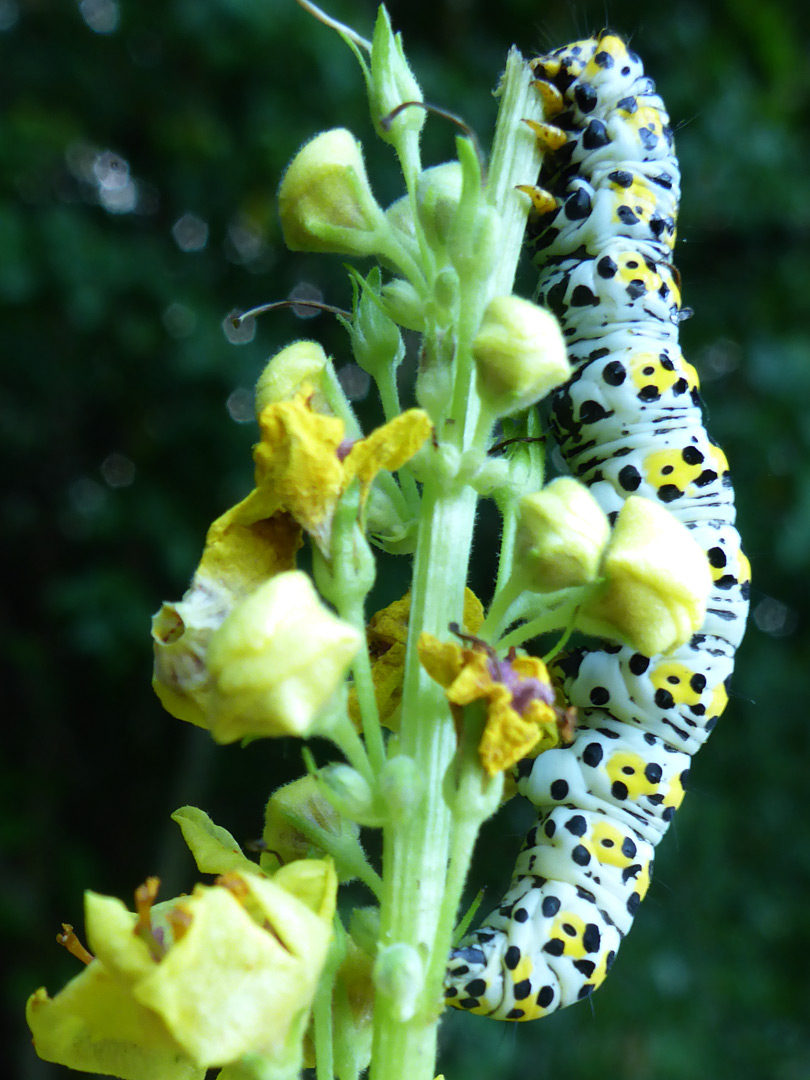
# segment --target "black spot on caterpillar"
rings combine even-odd
[[[558,204],[529,226],[540,269],[538,299],[560,318],[575,374],[553,397],[551,427],[569,471],[587,485],[612,519],[630,493],[661,502],[687,527],[706,552],[714,580],[701,632],[669,655],[648,657],[616,645],[577,649],[558,664],[567,698],[582,717],[573,744],[519,763],[518,787],[540,813],[522,848],[508,892],[496,911],[450,955],[446,1000],[456,1007],[501,1020],[531,1020],[586,997],[603,982],[648,887],[654,851],[683,797],[691,756],[709,735],[727,702],[727,684],[746,621],[750,572],[734,523],[735,509],[725,456],[704,431],[696,371],[682,357],[677,338],[682,310],[678,276],[671,262],[681,181],[667,112],[637,56],[616,36],[607,32],[544,55],[532,64],[553,128],[539,182]]]

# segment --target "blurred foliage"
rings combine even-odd
[[[260,319],[251,339],[234,345],[222,328],[228,312],[287,295],[303,283],[345,306],[350,292],[338,259],[290,256],[281,245],[272,197],[284,166],[302,140],[326,126],[349,125],[366,142],[371,174],[383,202],[399,194],[388,150],[373,144],[356,63],[335,35],[283,0],[1,0],[0,288],[5,340],[0,426],[5,463],[1,510],[7,551],[2,625],[4,752],[0,757],[3,966],[11,1075],[37,1079],[67,1074],[33,1058],[21,1012],[26,993],[43,982],[55,991],[75,965],[53,942],[61,920],[82,924],[81,893],[85,886],[124,896],[150,872],[162,874],[166,895],[190,887],[193,870],[167,815],[187,800],[201,805],[243,841],[260,834],[262,804],[271,787],[300,770],[299,748],[281,743],[214,750],[204,735],[164,716],[150,690],[149,616],[163,598],[178,598],[197,560],[206,525],[250,486],[251,386],[265,357],[296,336],[316,336],[343,363],[348,355],[343,331],[322,317],[303,326],[288,312]],[[754,565],[752,616],[725,719],[693,770],[693,790],[658,858],[656,882],[610,979],[592,1001],[537,1024],[505,1026],[454,1013],[443,1028],[448,1077],[685,1079],[703,1075],[799,1080],[810,1075],[806,958],[810,953],[810,817],[804,809],[810,524],[810,334],[805,315],[810,288],[807,22],[803,7],[784,0],[681,1],[657,8],[613,0],[609,20],[640,51],[676,122],[685,188],[678,261],[696,318],[684,326],[684,348],[701,370],[711,430],[733,461],[741,529]],[[487,141],[496,109],[490,93],[513,40],[528,54],[589,34],[606,21],[602,2],[542,6],[523,0],[392,0],[390,10],[429,99],[464,116]],[[531,810],[515,801],[486,829],[472,884],[504,884]],[[374,7],[365,0],[336,0],[329,10],[369,35]],[[451,153],[453,131],[432,119],[425,143],[428,164]],[[475,585],[487,592],[486,539],[478,545]],[[401,568],[380,583],[381,600],[399,594]]]

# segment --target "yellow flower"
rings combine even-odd
[[[570,376],[571,372],[559,323],[549,311],[523,298],[510,295],[494,297],[488,305],[472,347],[476,367],[479,393],[487,407],[496,415],[508,415],[526,408],[543,398]]]
[[[393,731],[398,731],[400,724],[400,711],[411,599],[409,593],[372,616],[367,626],[367,640],[372,663],[372,676],[381,724]],[[472,634],[477,632],[484,620],[482,604],[471,590],[465,589],[463,616],[463,625],[466,631]],[[361,719],[355,690],[351,688],[349,693],[348,708],[350,718],[359,728]]]
[[[625,640],[646,656],[667,652],[686,642],[703,625],[711,583],[711,573],[705,553],[687,528],[663,507],[647,499],[631,495],[621,508],[599,570],[606,579],[605,589],[585,605],[577,618],[577,624],[584,632]]]
[[[515,568],[526,588],[543,592],[584,585],[596,579],[603,550],[610,536],[610,527],[606,516],[586,486],[571,477],[559,477],[538,492],[523,496],[519,502],[519,516],[515,550]]]
[[[522,758],[549,749],[570,738],[573,730],[573,711],[556,706],[555,696],[545,664],[539,658],[511,655],[505,660],[499,660],[493,650],[483,642],[473,639],[469,647],[439,640],[432,635],[423,632],[418,643],[420,661],[430,676],[446,689],[446,694],[458,721],[463,706],[479,701],[486,702],[486,721],[479,748],[479,755],[483,767],[491,777],[509,768]]]
[[[329,365],[329,361],[323,349],[316,341],[301,340],[290,344],[273,356],[267,363],[257,381],[255,389],[255,407],[257,420],[267,405],[292,398],[307,383],[317,387],[321,376]]]
[[[414,408],[353,443],[345,439],[342,420],[312,410],[313,389],[307,384],[289,400],[273,401],[263,408],[260,419],[262,439],[254,450],[256,487],[247,497],[215,521],[208,532],[201,562],[182,601],[164,604],[153,620],[155,663],[153,685],[163,705],[173,716],[219,732],[214,736],[225,742],[247,733],[233,714],[235,685],[223,669],[222,654],[234,649],[241,633],[241,679],[246,678],[247,654],[259,646],[250,644],[243,632],[248,621],[266,618],[261,603],[251,605],[220,638],[218,680],[214,679],[210,664],[211,642],[227,618],[262,587],[293,567],[304,528],[329,558],[332,523],[338,499],[356,478],[364,503],[378,471],[399,469],[419,449],[432,430],[428,416]],[[310,722],[298,711],[287,730],[298,734]],[[306,607],[324,629],[323,607],[314,608],[310,597]],[[266,621],[256,632],[267,647],[269,643]],[[345,635],[336,635],[336,645],[346,644]]]
[[[41,1058],[81,1070],[109,1074],[128,1080],[201,1080],[207,1068],[225,1065],[251,1052],[286,1061],[291,1053],[300,1055],[301,1039],[332,934],[337,880],[330,860],[307,860],[289,865],[272,879],[246,872],[226,874],[215,886],[197,886],[191,895],[152,907],[158,881],[152,879],[136,893],[137,914],[130,913],[118,899],[86,893],[87,937],[95,959],[52,1000],[42,988],[29,998],[27,1016]]]
[[[358,631],[324,606],[306,573],[291,570],[266,581],[234,609],[211,638],[206,661],[211,680],[209,728],[216,741],[226,743],[245,737],[292,735],[305,738],[314,732],[319,713],[342,681],[348,666],[363,642]]]
[[[247,501],[256,516],[269,517],[283,510],[289,512],[318,545],[328,559],[330,552],[331,525],[337,500],[356,477],[359,481],[364,502],[375,477],[382,470],[395,471],[407,462],[424,443],[431,431],[430,420],[422,410],[412,408],[353,444],[346,439],[343,420],[313,411],[311,404],[312,388],[305,388],[291,400],[272,403],[263,410],[260,418],[261,440],[254,449],[256,489]]]
[[[213,684],[208,665],[208,651],[211,639],[233,609],[262,584],[295,565],[295,554],[301,543],[301,529],[286,513],[280,513],[263,519],[254,517],[247,511],[249,498],[229,510],[212,524],[207,535],[201,562],[183,599],[176,603],[164,603],[152,622],[154,653],[153,688],[170,715],[202,727],[209,727]]]

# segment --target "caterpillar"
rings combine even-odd
[[[450,954],[445,993],[448,1004],[495,1019],[521,1021],[537,1018],[587,997],[605,978],[649,884],[654,852],[683,797],[691,759],[710,733],[727,702],[727,686],[746,621],[750,572],[735,525],[734,497],[725,457],[704,430],[696,370],[681,355],[677,334],[683,317],[678,274],[671,262],[681,181],[667,112],[639,59],[617,35],[606,31],[543,56],[531,64],[551,123],[537,129],[545,146],[534,223],[528,231],[541,269],[537,296],[560,320],[575,374],[552,397],[550,427],[569,471],[587,485],[612,520],[630,493],[658,500],[689,528],[708,556],[713,580],[705,623],[689,642],[668,655],[644,656],[629,647],[606,643],[575,649],[557,663],[565,695],[581,716],[572,744],[518,763],[518,789],[540,813],[522,847],[509,889],[499,907]]]

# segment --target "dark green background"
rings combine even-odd
[[[67,1074],[35,1060],[21,1016],[25,995],[43,982],[54,992],[76,968],[53,940],[62,919],[81,926],[84,887],[125,896],[150,872],[163,875],[166,895],[191,886],[192,868],[166,819],[185,800],[200,804],[242,841],[259,835],[264,798],[276,781],[299,772],[299,748],[279,742],[215,750],[205,735],[164,715],[150,691],[149,617],[163,598],[179,598],[197,559],[207,523],[250,488],[253,423],[237,421],[264,358],[296,336],[317,336],[341,363],[348,358],[343,333],[324,318],[303,325],[286,312],[261,319],[254,340],[236,347],[221,330],[227,312],[286,295],[302,281],[317,286],[332,303],[349,301],[339,259],[287,254],[281,244],[272,198],[284,165],[304,139],[326,126],[349,125],[367,145],[371,174],[382,202],[399,194],[388,149],[373,144],[357,65],[337,37],[285,0],[121,0],[114,32],[94,33],[72,0],[1,0],[0,22],[0,303],[3,311],[2,434],[3,617],[2,748],[0,752],[2,987],[10,1075],[38,1080]],[[528,54],[610,25],[631,38],[668,104],[676,128],[684,191],[678,261],[695,318],[683,327],[684,350],[702,371],[711,431],[729,453],[736,481],[740,524],[754,567],[753,613],[724,722],[693,768],[693,790],[660,852],[651,894],[606,986],[588,1002],[534,1025],[507,1026],[453,1014],[444,1028],[447,1078],[687,1080],[703,1075],[798,1080],[810,1077],[808,739],[808,546],[810,542],[810,296],[807,21],[788,0],[705,2],[543,5],[517,0],[392,0],[391,11],[429,99],[462,115],[487,143],[495,112],[491,91],[513,40]],[[504,883],[529,811],[513,802],[485,835],[475,880]],[[137,210],[118,214],[103,208],[92,163],[106,150],[126,161],[138,193]],[[206,247],[182,252],[171,229],[187,213],[208,223]],[[425,144],[428,164],[450,155],[453,131],[431,119]],[[374,5],[336,0],[330,10],[370,35]],[[476,551],[477,582],[486,592],[490,554],[484,541]],[[97,1],[82,8],[91,21],[106,14]],[[382,599],[398,594],[396,581],[382,583]]]

